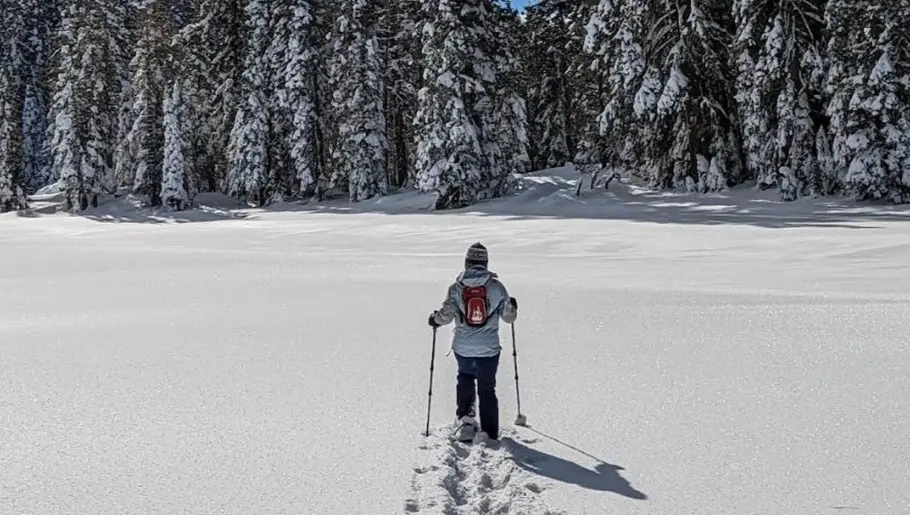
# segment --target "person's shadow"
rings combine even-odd
[[[529,427],[524,427],[529,430],[591,458],[599,463],[591,470],[575,463],[528,447],[514,438],[504,437],[503,439],[512,453],[513,461],[521,468],[527,471],[562,482],[574,484],[587,489],[612,492],[632,499],[645,500],[647,496],[634,488],[619,473],[624,467],[611,464],[564,442]]]

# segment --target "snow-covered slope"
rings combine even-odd
[[[621,183],[575,197],[573,174],[555,169],[532,176],[519,196],[456,212],[432,213],[425,195],[403,194],[352,208],[343,202],[242,210],[216,195],[203,199],[204,210],[173,215],[138,210],[125,199],[109,200],[83,217],[54,213],[52,191],[33,212],[0,217],[0,513],[31,514],[291,514],[513,513],[624,514],[899,514],[910,510],[910,348],[910,275],[906,271],[910,229],[904,209],[808,200],[782,205],[747,191],[706,198],[681,194],[659,194]],[[492,266],[521,303],[516,329],[522,407],[531,427],[511,427],[516,414],[511,334],[504,329],[499,391],[505,437],[501,443],[454,448],[443,434],[454,417],[455,360],[446,356],[449,328],[441,329],[436,355],[430,437],[424,437],[431,337],[425,316],[441,302],[469,244],[479,239],[490,248]]]

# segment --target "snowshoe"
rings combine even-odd
[[[473,444],[492,449],[498,449],[502,446],[502,442],[500,438],[494,438],[487,434],[486,432],[480,431],[475,439]]]
[[[473,442],[478,430],[478,423],[471,417],[466,416],[461,418],[460,422],[461,426],[457,429],[456,438],[459,442],[468,443]]]

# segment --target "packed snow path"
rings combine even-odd
[[[450,515],[483,513],[502,514],[555,515],[540,496],[542,489],[533,476],[525,473],[520,469],[524,466],[533,466],[534,458],[530,453],[520,454],[515,450],[523,448],[523,444],[533,444],[534,440],[519,440],[515,431],[505,429],[500,442],[484,441],[479,434],[476,443],[468,444],[449,440],[453,428],[445,427],[431,434],[426,443],[419,448],[428,451],[425,464],[416,468],[412,484],[412,496],[407,500],[405,509],[407,513]]]
[[[622,184],[574,198],[573,184],[561,175],[540,175],[520,197],[443,215],[417,212],[427,199],[409,194],[351,209],[342,204],[228,212],[227,206],[209,201],[204,212],[155,215],[114,201],[80,217],[46,214],[0,216],[0,512],[20,515],[95,514],[426,514],[450,501],[456,514],[513,503],[510,513],[611,514],[900,514],[910,509],[910,349],[909,224],[904,210],[803,201],[785,206],[743,194],[706,198],[649,194]],[[449,468],[450,450],[424,435],[431,331],[425,321],[462,263],[465,247],[478,239],[490,248],[491,264],[521,303],[517,326],[522,405],[531,428],[518,428],[499,448],[479,447]],[[431,428],[442,429],[454,419],[455,361],[445,356],[449,329],[439,331]],[[504,429],[516,416],[509,332],[504,331],[499,387]]]
[[[533,436],[534,429],[504,427],[499,443],[478,435],[474,442],[467,444],[450,440],[456,426],[452,425],[435,430],[420,448],[428,453],[421,458],[426,464],[416,468],[412,484],[412,496],[407,499],[405,513],[456,515],[463,514],[495,514],[558,515],[566,512],[552,509],[542,495],[544,488],[540,478],[576,479],[581,482],[589,481],[588,487],[598,487],[635,499],[646,499],[645,495],[631,487],[618,473],[621,468],[593,458],[595,463],[590,469],[539,450],[541,438]]]

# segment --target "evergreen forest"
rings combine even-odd
[[[410,188],[437,194],[436,209],[458,208],[509,194],[521,173],[572,163],[582,171],[613,169],[658,189],[679,188],[708,194],[746,183],[777,191],[783,201],[808,196],[839,196],[858,201],[910,202],[910,0],[541,0],[521,11],[500,0],[0,0],[0,213],[27,208],[29,195],[56,183],[68,209],[77,212],[97,205],[101,196],[126,192],[150,207],[187,210],[199,192],[219,192],[254,206],[284,201],[338,198],[358,202]]]

